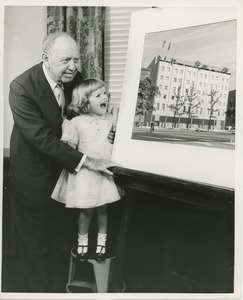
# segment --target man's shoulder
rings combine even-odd
[[[42,70],[42,63],[39,63],[26,70],[15,78],[11,83],[12,84],[13,82],[17,82],[21,84],[25,84],[26,80],[27,81],[28,79],[29,83],[31,78],[36,78],[38,73],[38,72]]]

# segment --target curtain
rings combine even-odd
[[[105,80],[104,79],[104,38],[105,16],[105,7],[79,7],[47,6],[47,34],[58,31],[64,31],[70,34],[77,42],[80,53],[80,63],[79,70],[82,74],[84,78],[93,77]]]

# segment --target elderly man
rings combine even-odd
[[[103,160],[96,160],[86,156],[61,141],[63,115],[65,115],[65,108],[70,101],[72,90],[77,81],[81,81],[82,77],[78,71],[79,53],[76,42],[65,32],[51,34],[44,40],[42,62],[26,71],[11,82],[9,99],[14,121],[10,145],[10,186],[15,209],[15,220],[18,252],[22,265],[23,275],[26,285],[23,289],[27,292],[58,292],[56,275],[60,272],[60,263],[54,263],[61,257],[57,246],[54,254],[50,246],[55,239],[50,233],[52,233],[51,223],[53,218],[53,211],[56,209],[50,196],[60,173],[63,168],[72,173],[77,172],[83,167],[112,174],[108,169],[116,164]],[[112,140],[112,133],[108,138]]]

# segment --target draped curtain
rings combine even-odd
[[[82,74],[84,78],[93,77],[105,80],[104,79],[104,39],[105,17],[105,7],[89,7],[47,6],[47,34],[59,31],[64,31],[70,34],[77,42],[80,53],[80,63],[79,70]]]

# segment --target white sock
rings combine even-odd
[[[106,246],[106,242],[107,234],[98,233],[97,238],[97,244],[96,253],[99,253],[101,250],[101,246]],[[105,248],[103,248],[101,253],[104,254],[105,252]]]
[[[88,233],[84,235],[78,234],[78,245],[81,246],[88,246]],[[84,247],[83,249],[80,247],[78,247],[77,251],[79,254],[82,253],[83,250],[83,253],[87,253],[88,249],[88,247]]]

